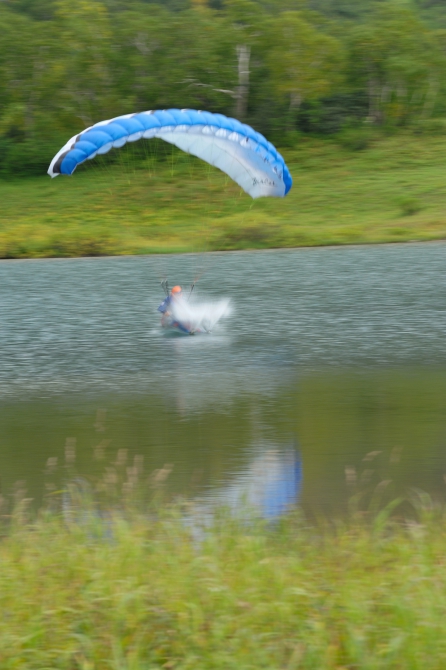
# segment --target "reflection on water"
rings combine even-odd
[[[78,471],[93,474],[98,444],[110,462],[120,449],[127,449],[130,457],[143,456],[147,473],[174,464],[167,486],[173,495],[204,496],[234,487],[253,469],[265,443],[278,446],[299,440],[305,477],[302,493],[303,506],[327,510],[342,506],[352,490],[352,472],[360,479],[364,470],[372,470],[371,483],[390,478],[395,491],[417,485],[436,495],[443,495],[446,384],[444,334],[446,330],[446,282],[443,271],[446,245],[438,244],[217,254],[206,257],[207,269],[196,288],[199,300],[216,300],[229,295],[234,312],[209,335],[173,339],[162,337],[156,309],[162,297],[158,279],[166,276],[183,285],[193,280],[202,257],[187,256],[0,262],[2,324],[0,346],[0,473],[3,490],[10,490],[16,480],[26,480],[30,494],[39,499],[44,489],[44,465],[50,456],[63,462],[66,438],[76,439]],[[362,459],[376,450],[373,467],[365,467]]]
[[[253,513],[267,520],[275,519],[284,514],[297,503],[300,492],[302,480],[302,470],[300,456],[295,448],[289,446],[280,448],[275,444],[258,444],[253,451],[252,458],[241,474],[232,477],[226,485],[219,488],[214,488],[211,493],[195,500],[194,509],[199,511],[199,516],[209,517],[217,506],[228,509],[234,516],[239,517],[245,514]]]

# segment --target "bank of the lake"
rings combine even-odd
[[[408,668],[428,670],[443,667],[446,661],[446,520],[443,514],[425,508],[406,521],[388,523],[386,511],[373,520],[356,518],[332,528],[309,528],[297,513],[275,526],[239,526],[228,520],[220,522],[200,543],[194,542],[174,511],[166,512],[162,521],[149,521],[138,516],[91,523],[82,515],[80,523],[70,524],[47,516],[28,526],[18,519],[0,541],[0,664],[3,670],[56,668],[60,670],[141,670],[171,668],[195,670],[281,668],[321,669],[362,668]]]
[[[220,172],[199,161],[176,152],[160,161],[120,160],[119,164],[99,169],[81,167],[73,177],[50,180],[47,176],[0,182],[1,217],[0,230],[0,258],[24,258],[157,253],[394,242],[442,239],[446,237],[446,187],[444,180],[446,137],[405,133],[389,136],[377,135],[370,138],[345,137],[334,140],[301,139],[295,148],[282,149],[294,179],[293,189],[283,201],[270,198],[253,201]]]

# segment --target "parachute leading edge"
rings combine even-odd
[[[170,109],[162,111],[150,111],[117,117],[113,119],[100,122],[71,138],[53,159],[47,172],[52,178],[61,174],[71,175],[79,164],[100,154],[105,154],[113,148],[118,148],[129,142],[157,137],[197,157],[218,168],[225,173],[253,198],[267,196],[284,197],[292,187],[292,178],[282,156],[266,138],[249,126],[226,116],[203,111]]]

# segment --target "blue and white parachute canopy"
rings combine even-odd
[[[230,177],[247,193],[253,198],[265,196],[284,197],[292,187],[292,178],[282,156],[266,138],[247,125],[221,114],[192,110],[169,109],[131,114],[100,122],[71,138],[53,159],[47,172],[52,178],[61,174],[71,175],[79,164],[100,154],[105,154],[113,148],[118,148],[129,142],[157,137],[195,156],[220,169]]]

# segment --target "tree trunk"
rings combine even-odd
[[[381,107],[381,95],[378,81],[374,77],[370,76],[368,82],[369,111],[368,118],[367,120],[371,123],[379,125],[383,122],[384,118]]]
[[[245,120],[247,113],[249,89],[249,77],[250,51],[250,47],[246,45],[238,45],[236,49],[238,65],[238,85],[236,91],[236,102],[235,115],[238,120]]]
[[[286,130],[289,131],[293,130],[295,127],[295,121],[296,113],[300,107],[302,103],[302,96],[298,91],[293,91],[290,95],[290,101],[288,117],[286,124]]]
[[[422,111],[421,116],[422,119],[427,119],[432,115],[435,105],[440,86],[438,81],[431,78],[429,82],[429,87],[425,97],[425,100]]]

